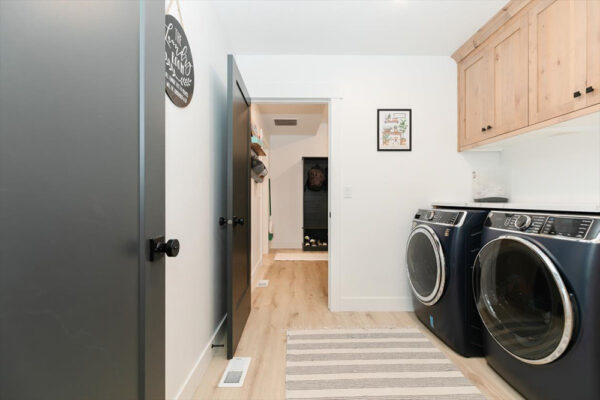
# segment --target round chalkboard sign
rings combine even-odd
[[[167,13],[165,21],[165,89],[168,96],[175,105],[179,107],[186,107],[192,99],[194,88],[194,75],[193,60],[190,47],[187,38],[183,29],[179,22],[171,15]]]

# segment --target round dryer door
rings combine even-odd
[[[568,291],[557,269],[552,261],[538,246],[527,240],[513,236],[503,236],[486,244],[479,253],[474,264],[473,281],[476,306],[486,328],[498,344],[514,357],[528,364],[547,364],[561,356],[569,344],[573,330],[573,310]]]
[[[445,260],[441,244],[435,232],[429,227],[425,225],[418,225],[412,232],[408,240],[407,249],[407,265],[409,280],[415,295],[420,302],[426,305],[432,305],[438,302],[443,293],[446,277]]]

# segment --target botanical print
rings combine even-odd
[[[411,150],[411,110],[407,109],[380,109],[378,112],[378,150]]]

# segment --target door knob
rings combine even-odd
[[[243,217],[236,217],[234,216],[232,221],[234,226],[237,225],[244,225],[245,221]]]
[[[594,91],[594,88],[591,86],[590,86],[586,88],[586,93],[590,93]]]
[[[573,93],[573,97],[576,98],[581,96],[581,92],[579,91],[577,91]]]
[[[235,216],[230,220],[224,217],[220,217],[219,220],[219,225],[221,226],[228,225],[234,225],[232,226],[239,225],[244,225],[245,221],[243,217],[235,217]]]
[[[175,257],[179,254],[180,248],[180,242],[176,239],[171,239],[166,242],[164,237],[157,237],[159,238],[150,239],[149,242],[150,257],[150,261],[154,261],[154,260],[158,255],[163,253],[170,257]]]

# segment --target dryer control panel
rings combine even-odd
[[[439,209],[421,209],[415,214],[414,219],[416,221],[421,221],[439,224],[442,225],[449,225],[453,226],[460,225],[464,218],[465,212],[463,211],[437,210]]]
[[[555,236],[579,240],[586,240],[591,241],[600,239],[600,216],[581,216],[571,215],[549,214],[493,211],[489,213],[484,225],[496,229],[521,232],[531,234],[547,236]]]

